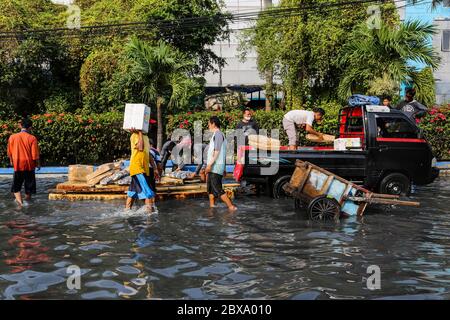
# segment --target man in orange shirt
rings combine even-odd
[[[31,119],[25,118],[19,124],[21,132],[13,135],[9,138],[7,152],[11,163],[14,167],[14,178],[11,190],[19,206],[23,206],[23,202],[21,193],[22,185],[25,184],[25,192],[26,196],[25,200],[29,201],[31,198],[31,194],[36,194],[36,187],[35,168],[40,169],[39,158],[39,150],[37,138],[29,133],[32,126]]]

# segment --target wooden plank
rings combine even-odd
[[[101,201],[124,200],[127,198],[127,194],[79,194],[49,193],[49,200],[53,200],[84,201]],[[158,193],[156,197],[156,201],[161,201],[171,199],[175,199],[179,200],[192,198],[203,197],[207,197],[207,191],[205,190],[197,191],[199,190],[192,190],[190,191],[170,192],[166,192]],[[234,198],[235,194],[235,188],[224,188],[224,190],[230,198]]]
[[[372,198],[376,198],[393,199],[398,199],[401,197],[397,195],[381,194],[373,193],[372,196]]]
[[[61,190],[74,190],[86,188],[90,188],[90,186],[86,183],[79,183],[67,182],[63,182],[65,183],[61,183],[56,186],[56,189]]]
[[[325,182],[321,190],[320,189],[320,193],[325,194],[327,193],[328,189],[329,189],[332,182],[333,182],[334,178],[333,176],[329,176]]]
[[[107,172],[115,169],[115,167],[114,163],[107,163],[109,164],[105,164],[98,167],[96,171],[93,172],[93,173],[86,176],[86,180],[88,181],[94,179],[99,176],[102,175]]]
[[[112,169],[94,178],[88,180],[87,183],[88,185],[93,187],[94,186],[98,184],[99,182],[105,178],[110,176],[116,172],[116,171]]]
[[[102,201],[121,200],[125,200],[127,196],[125,195],[127,194],[62,194],[50,193],[49,196],[49,200],[63,200],[76,201],[91,200]]]
[[[407,206],[416,207],[420,207],[420,202],[404,201],[392,199],[373,198],[357,197],[348,197],[347,199],[352,201],[359,202],[365,202],[371,204],[375,204],[396,205]]]

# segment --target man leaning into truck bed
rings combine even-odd
[[[316,108],[312,111],[302,110],[294,110],[290,111],[284,116],[283,121],[283,126],[289,139],[289,150],[296,150],[298,142],[296,126],[303,127],[308,133],[313,134],[317,136],[321,139],[323,139],[323,134],[318,132],[313,129],[313,122],[315,121],[321,123],[322,119],[326,112],[321,108]]]

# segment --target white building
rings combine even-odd
[[[217,42],[212,49],[217,55],[226,59],[226,63],[225,67],[221,69],[219,73],[207,73],[205,77],[206,78],[208,87],[243,86],[262,85],[266,82],[260,75],[257,69],[257,56],[254,50],[248,53],[246,61],[240,61],[238,56],[239,38],[242,29],[250,27],[254,23],[248,22],[237,22],[230,25],[232,31],[229,40]],[[270,2],[266,0],[225,0],[226,10],[234,14],[239,14],[257,12],[264,9],[265,3]],[[272,3],[277,4],[279,0],[273,0]]]

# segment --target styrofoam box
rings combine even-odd
[[[141,130],[144,133],[148,133],[149,129],[149,125],[151,109],[147,105],[143,104],[126,104],[125,109],[123,128],[128,131],[133,128],[137,130]]]
[[[348,149],[346,148],[361,148],[361,139],[359,138],[339,138],[334,141],[334,150],[340,151],[344,151]]]

